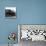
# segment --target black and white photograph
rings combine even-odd
[[[35,25],[25,24],[21,24],[19,25],[18,26],[18,32],[19,36],[18,34],[20,45],[21,46],[31,46],[31,44],[36,44],[40,43],[38,44],[45,42],[46,42],[46,25]]]
[[[5,7],[5,17],[10,18],[16,18],[16,7]]]

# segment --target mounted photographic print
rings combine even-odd
[[[29,25],[25,24],[21,25],[22,24],[18,25],[18,31],[20,32],[17,32],[21,34],[20,35],[19,39],[21,40],[25,40],[38,41],[46,41],[46,25],[31,25],[27,24]]]
[[[5,7],[5,17],[12,18],[16,18],[16,7]]]

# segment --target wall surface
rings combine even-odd
[[[17,29],[17,25],[20,24],[46,24],[46,0],[0,0],[0,44],[7,44],[8,43],[8,39],[7,39],[9,32],[16,32],[17,35],[18,30]],[[9,19],[5,18],[5,9],[3,8],[7,7],[8,6],[16,7],[17,9],[16,13],[17,17],[16,19]],[[17,44],[17,40],[16,38],[16,42]]]

